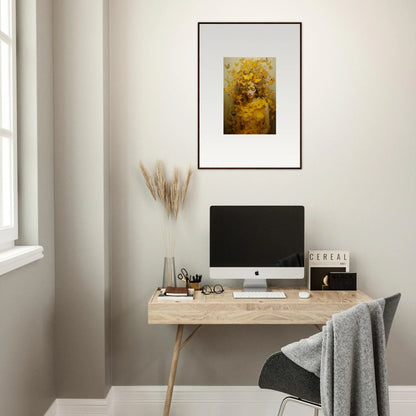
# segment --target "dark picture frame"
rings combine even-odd
[[[198,22],[198,169],[302,169],[302,22]]]

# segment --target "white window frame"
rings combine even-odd
[[[0,30],[0,39],[11,47],[11,55],[9,58],[10,66],[9,70],[11,75],[11,86],[10,90],[11,94],[10,98],[12,106],[10,106],[11,112],[11,130],[6,130],[2,128],[2,124],[0,124],[0,135],[3,137],[9,137],[12,142],[12,157],[10,161],[12,178],[11,193],[9,196],[12,202],[11,225],[4,228],[0,228],[0,251],[14,247],[14,242],[18,237],[18,210],[17,187],[17,106],[16,100],[17,96],[16,87],[16,75],[17,71],[16,62],[16,19],[15,0],[9,0],[10,14],[9,27],[10,25],[10,36]],[[0,56],[0,66],[1,64],[1,54]],[[1,83],[0,85],[0,93],[1,91]],[[0,113],[0,121],[1,119],[1,112]],[[3,206],[3,201],[0,202]],[[0,109],[1,110],[1,102]]]
[[[15,242],[18,238],[18,182],[17,177],[18,173],[17,166],[17,88],[16,39],[16,0],[8,0],[10,13],[9,20],[10,36],[0,30],[0,39],[11,47],[10,71],[11,79],[10,97],[12,104],[10,107],[11,117],[10,124],[11,130],[3,129],[3,125],[1,121],[1,101],[0,104],[0,137],[9,137],[12,141],[11,145],[12,153],[10,170],[12,175],[11,193],[8,197],[12,202],[11,225],[6,227],[0,228],[0,275],[4,274],[39,259],[43,258],[43,248],[40,246],[15,246]],[[0,84],[0,95],[1,93],[1,82]],[[0,66],[1,64],[1,54],[0,56]],[[1,205],[5,201],[0,201]]]

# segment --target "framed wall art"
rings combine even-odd
[[[300,169],[302,164],[301,152],[301,23],[231,23],[199,22],[198,27],[198,169]]]

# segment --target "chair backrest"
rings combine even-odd
[[[386,344],[388,339],[390,331],[394,316],[396,312],[399,301],[401,297],[401,296],[400,292],[396,294],[389,297],[385,298],[385,304],[383,316],[385,332],[385,334]]]

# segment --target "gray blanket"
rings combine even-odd
[[[311,337],[283,347],[282,351],[286,356],[297,364],[321,378],[321,402],[324,416],[389,416],[389,404],[387,374],[385,359],[385,337],[383,317],[384,299],[358,305],[346,311],[333,315],[332,320],[327,323],[322,332]]]

